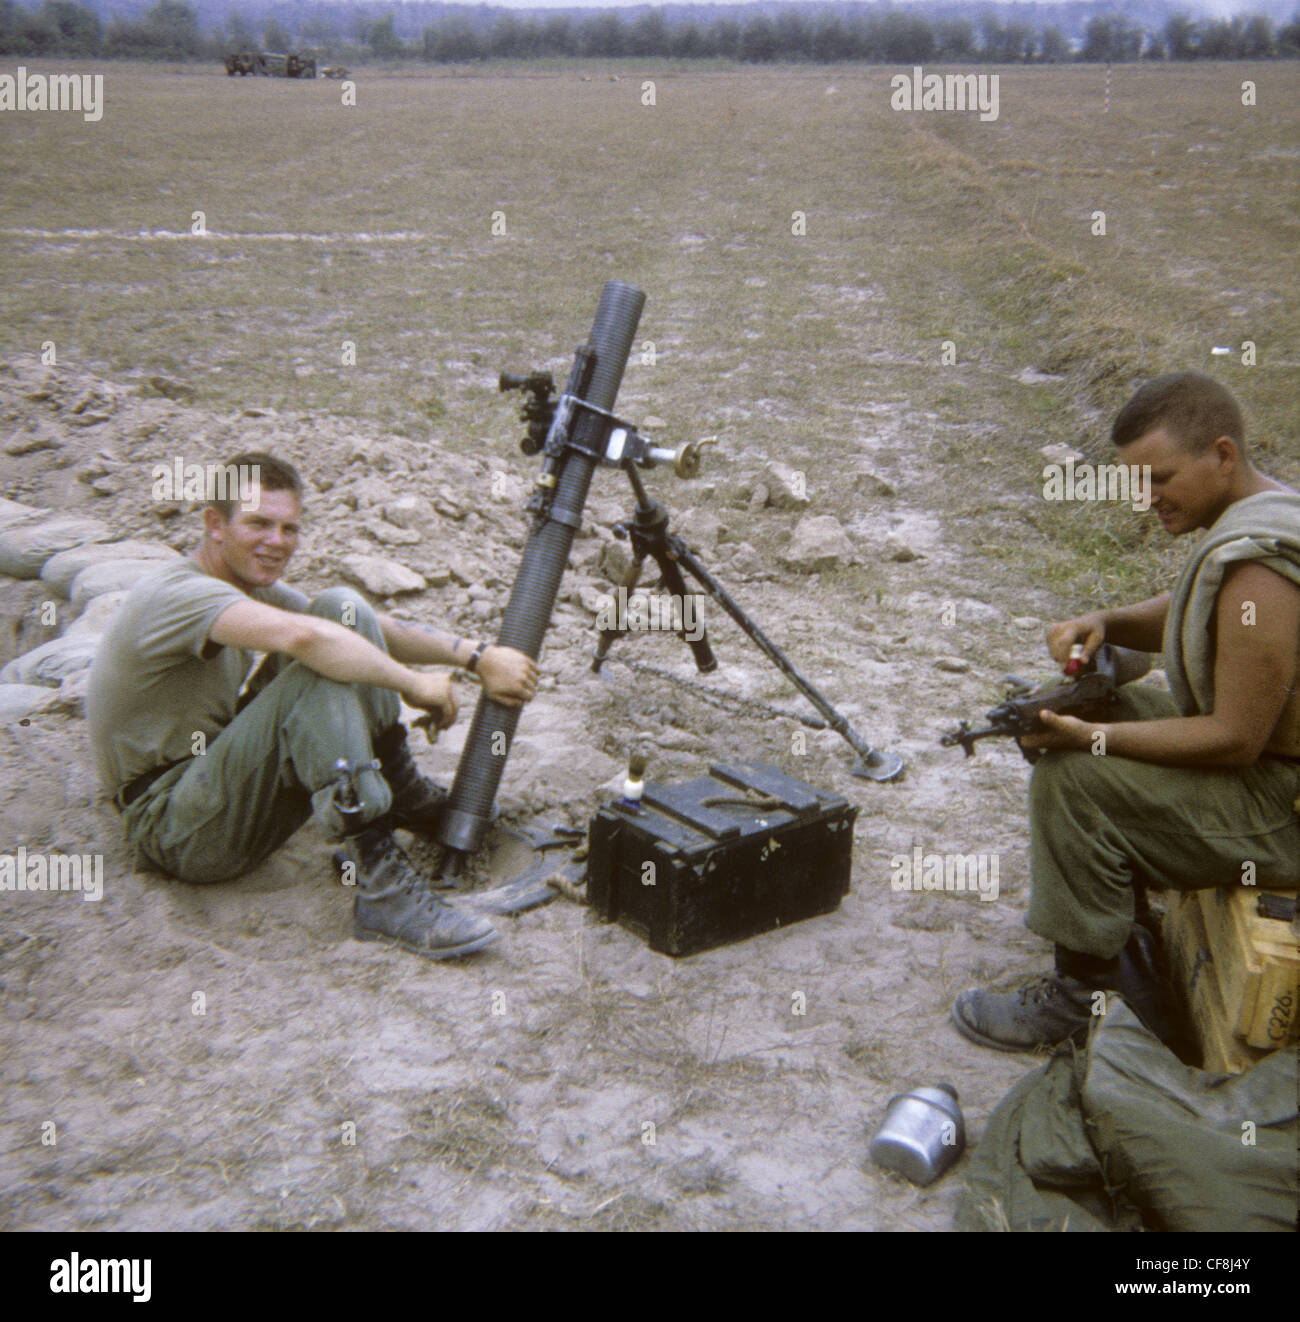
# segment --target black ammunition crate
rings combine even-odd
[[[600,808],[590,823],[587,880],[588,902],[604,920],[615,920],[647,940],[651,949],[673,956],[691,955],[837,909],[850,887],[853,828],[858,809],[840,796],[816,789],[764,763],[713,765],[709,774],[677,785],[646,784],[639,812],[615,802]]]

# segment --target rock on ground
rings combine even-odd
[[[786,567],[807,575],[862,561],[861,557],[834,515],[805,515],[796,526],[789,546],[779,557]]]
[[[371,555],[350,555],[343,559],[343,570],[344,576],[374,595],[382,597],[423,590],[428,586],[423,576],[390,559]]]

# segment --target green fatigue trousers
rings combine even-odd
[[[1031,930],[1073,951],[1108,959],[1118,954],[1126,943],[1135,915],[1134,885],[1192,890],[1239,883],[1252,877],[1260,887],[1300,887],[1300,818],[1293,804],[1300,793],[1300,765],[1265,755],[1250,767],[1238,769],[1182,768],[1081,751],[1056,751],[1045,754],[1035,767],[1029,788],[1032,892],[1025,923]],[[1179,715],[1170,695],[1151,686],[1129,686],[1121,692],[1117,720],[1154,719]]]
[[[265,686],[199,755],[167,771],[123,812],[128,843],[163,872],[192,883],[225,881],[246,871],[280,847],[314,813],[329,837],[339,838],[343,826],[331,803],[336,760],[371,761],[371,738],[399,720],[400,705],[397,693],[379,687],[335,682],[299,663],[270,657],[271,664],[257,671]],[[353,590],[338,587],[318,595],[307,612],[341,623],[345,603],[352,603],[355,632],[382,649],[386,647],[374,610]],[[357,780],[362,823],[386,814],[392,804],[389,789],[377,771],[365,770]]]

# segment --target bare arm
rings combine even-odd
[[[395,659],[405,664],[416,664],[464,667],[476,644],[473,639],[463,638],[444,630],[438,630],[380,613],[377,618],[390,654]]]
[[[346,627],[313,615],[285,611],[251,600],[232,604],[217,616],[208,636],[219,645],[286,654],[325,677],[343,683],[363,683],[394,690],[412,706],[434,712],[442,729],[454,722],[456,710],[449,677],[424,674],[412,670]]]
[[[1226,573],[1216,602],[1215,707],[1210,715],[1110,724],[1092,724],[1044,712],[1043,719],[1051,732],[1021,739],[1026,748],[1090,748],[1095,731],[1104,731],[1106,753],[1164,764],[1215,767],[1247,767],[1261,755],[1295,682],[1300,656],[1300,588],[1259,563],[1247,562],[1232,566]]]
[[[1148,652],[1159,652],[1163,645],[1163,637],[1170,601],[1170,593],[1164,593],[1145,601],[1103,612],[1105,618],[1106,640],[1117,645]]]
[[[476,639],[460,638],[455,635],[380,614],[379,623],[391,656],[397,660],[409,664],[429,664],[465,667],[478,644]],[[489,697],[507,706],[520,706],[536,694],[538,673],[535,661],[516,649],[490,646],[481,655],[476,671]]]
[[[1146,601],[1114,609],[1096,611],[1050,626],[1047,635],[1048,648],[1054,659],[1063,666],[1068,659],[1071,647],[1076,643],[1084,644],[1084,661],[1088,660],[1104,642],[1148,652],[1161,651],[1170,598],[1166,593]]]

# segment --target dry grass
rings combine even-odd
[[[1048,589],[1104,603],[1125,598],[1168,567],[1128,511],[1052,507],[1038,498],[1037,446],[1062,439],[1104,453],[1103,417],[1145,372],[1208,364],[1208,343],[1258,341],[1259,367],[1215,366],[1244,398],[1264,452],[1284,478],[1300,471],[1284,439],[1300,430],[1289,257],[1298,238],[1281,183],[1298,126],[1295,68],[1285,63],[1239,70],[1259,82],[1259,107],[1242,108],[1217,69],[1123,69],[1102,117],[1094,69],[1003,70],[1000,121],[890,112],[885,70],[657,72],[657,106],[641,105],[639,79],[581,81],[579,74],[362,77],[356,107],[342,107],[337,88],[113,70],[102,123],[14,121],[4,227],[104,232],[96,237],[0,238],[8,277],[0,294],[1,353],[45,341],[116,376],[163,371],[192,380],[200,403],[353,413],[452,448],[474,448],[510,429],[493,380],[502,365],[565,365],[604,275],[638,282],[650,296],[640,336],[655,343],[654,365],[634,354],[620,406],[664,417],[666,437],[720,433],[726,453],[753,446],[812,467],[824,461],[826,437],[849,442],[865,423],[857,402],[908,403],[964,430],[908,483],[955,518],[1006,528],[976,541],[994,564],[1031,532]],[[972,385],[979,381],[986,466],[971,482]],[[1059,383],[984,388],[1026,365],[1064,377]],[[142,229],[186,232],[200,209],[213,238],[129,239]],[[825,483],[819,508],[854,508]],[[958,345],[958,366],[938,366],[943,339]],[[1092,211],[1107,211],[1107,236],[1091,234]],[[326,242],[257,239],[257,235],[320,235]],[[806,213],[808,234],[791,234],[793,212]],[[343,341],[356,345],[356,366],[341,365]],[[505,235],[492,234],[492,213],[504,212]]]
[[[1279,279],[1297,237],[1281,184],[1297,126],[1292,66],[1241,69],[1260,83],[1260,106],[1242,109],[1217,69],[1124,69],[1108,117],[1097,114],[1095,70],[1003,70],[1002,120],[891,113],[884,70],[659,73],[657,106],[641,106],[639,79],[579,81],[577,75],[362,77],[357,107],[340,106],[338,88],[112,70],[104,121],[14,121],[4,226],[110,231],[106,238],[5,240],[4,353],[53,337],[66,355],[105,363],[115,375],[142,368],[194,375],[200,402],[357,412],[454,442],[501,428],[490,380],[501,363],[566,359],[604,273],[636,281],[651,293],[643,335],[657,340],[658,367],[630,372],[630,389],[681,428],[724,429],[719,404],[750,409],[745,432],[800,452],[843,423],[864,386],[879,399],[938,393],[937,339],[955,337],[962,362],[990,366],[1000,350],[1028,354],[1040,369],[1068,372],[1090,407],[1109,408],[1136,370],[1205,359],[1206,341],[1240,322],[1263,340],[1261,369],[1236,375],[1263,422],[1294,430],[1296,406],[1277,362],[1298,357]],[[324,244],[229,239],[126,240],[138,230],[188,231],[198,209],[214,236],[300,233],[339,237]],[[858,296],[867,288],[908,288],[913,306],[886,305]],[[888,381],[868,363],[886,353],[913,369]],[[1108,210],[1108,237],[1089,235],[1091,210]],[[890,194],[915,204],[904,216],[875,204]],[[954,275],[966,287],[967,307],[941,293]],[[357,367],[339,365],[342,340],[357,343]],[[808,235],[790,235],[792,211],[807,213]],[[492,212],[505,212],[506,235],[492,235]],[[1199,268],[1214,279],[1191,282],[1176,273]],[[811,358],[820,389],[806,391]]]
[[[414,1117],[411,1131],[419,1152],[471,1175],[501,1167],[517,1159],[521,1149],[503,1102],[482,1085],[474,1085],[438,1092]]]

